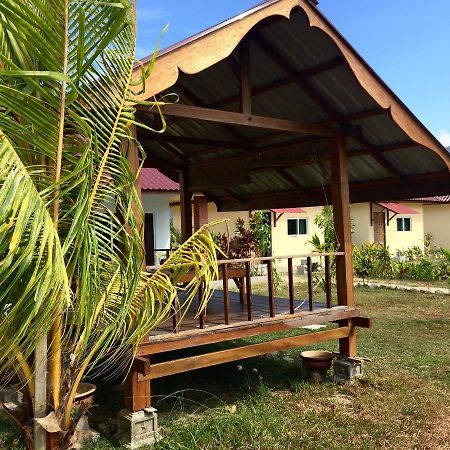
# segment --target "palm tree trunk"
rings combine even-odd
[[[47,336],[44,334],[39,340],[35,352],[35,391],[34,414],[35,421],[34,424],[34,450],[46,450],[46,432],[36,421],[37,418],[42,418],[46,416],[47,408]]]

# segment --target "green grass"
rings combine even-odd
[[[358,354],[371,359],[367,364],[365,378],[351,385],[339,386],[332,383],[312,384],[306,380],[301,369],[299,349],[219,366],[155,381],[152,385],[155,406],[158,410],[163,439],[154,450],[217,449],[340,449],[450,449],[450,297],[376,289],[357,289],[357,301],[363,313],[374,317],[374,327],[370,330],[358,330]],[[107,436],[88,446],[87,450],[121,450],[114,441],[115,415],[121,406],[122,394],[119,387],[100,385],[97,401],[100,405],[92,410],[91,424],[103,430]],[[0,419],[0,449],[21,449],[17,434],[4,419]],[[322,349],[337,350],[337,343],[320,344]],[[247,339],[252,342],[262,338]]]

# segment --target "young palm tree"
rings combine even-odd
[[[142,213],[126,149],[134,143],[130,127],[135,125],[130,89],[137,84],[132,81],[135,41],[135,6],[133,0],[1,0],[0,5],[0,364],[4,381],[16,373],[26,386],[31,418],[48,417],[39,423],[53,435],[52,448],[64,449],[70,446],[77,421],[83,411],[73,403],[79,382],[89,373],[123,371],[143,337],[161,321],[166,320],[177,297],[177,280],[190,269],[198,275],[188,286],[183,309],[189,306],[202,279],[207,282],[217,275],[215,247],[207,228],[203,228],[172,255],[163,268],[150,276],[143,271],[142,231],[136,218]],[[32,422],[21,424],[29,448],[45,445],[39,425],[33,435]],[[206,290],[203,306],[211,293]]]

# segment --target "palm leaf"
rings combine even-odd
[[[36,339],[48,332],[56,314],[69,306],[71,302],[68,282],[61,246],[52,219],[28,172],[6,137],[0,131],[0,354],[4,359],[1,369],[8,371],[17,354],[17,349],[21,349],[25,357],[29,357],[35,348]]]

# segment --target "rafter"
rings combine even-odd
[[[302,78],[298,72],[290,65],[272,45],[260,35],[255,35],[254,41],[265,54],[282,70],[288,75],[296,77],[296,83],[330,116],[334,123],[339,123],[345,127],[344,117],[341,117],[338,111],[330,104],[328,100],[321,95],[306,79]],[[395,167],[381,155],[377,154],[372,145],[362,136],[353,137],[364,147],[377,162],[381,165],[400,183],[404,184],[405,180]]]
[[[219,123],[223,125],[234,125],[246,127],[259,128],[277,130],[282,130],[287,132],[308,134],[330,136],[336,136],[340,131],[329,127],[322,126],[312,123],[308,123],[268,117],[245,114],[194,106],[178,104],[168,104],[161,108],[165,115],[205,121]],[[141,105],[137,105],[138,110],[148,110],[148,107]],[[160,114],[158,110],[148,111],[155,114]]]
[[[290,75],[281,79],[256,87],[251,90],[252,97],[256,97],[265,93],[288,85],[296,82],[296,78],[300,75],[301,77],[306,79],[324,72],[330,70],[343,66],[346,62],[342,56],[318,65],[309,69],[307,69],[294,76]],[[210,105],[210,107],[219,108],[239,102],[240,98],[238,94]]]

